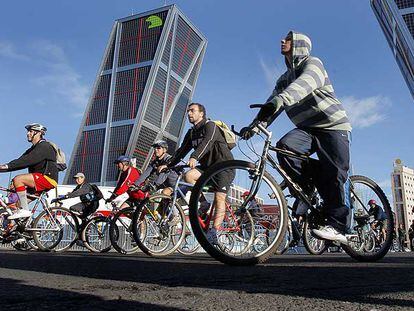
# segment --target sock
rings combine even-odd
[[[16,188],[16,192],[19,198],[20,204],[20,208],[22,209],[29,210],[28,206],[27,195],[26,188],[23,186]]]

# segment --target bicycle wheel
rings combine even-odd
[[[76,218],[68,209],[61,207],[56,207],[52,208],[47,208],[38,215],[33,222],[31,227],[33,239],[39,250],[44,251],[49,251],[57,248],[58,251],[66,248],[76,239],[77,231],[77,222]],[[72,231],[74,227],[76,231]]]
[[[109,234],[110,223],[110,219],[108,217],[100,216],[95,216],[88,221],[84,227],[81,234],[82,241],[83,241],[86,248],[92,252],[100,253],[107,252],[111,249],[111,242]]]
[[[359,261],[366,262],[376,261],[384,257],[391,247],[392,243],[394,228],[394,221],[392,211],[388,200],[382,189],[373,181],[365,176],[356,175],[350,177],[350,191],[349,195],[351,207],[350,228],[351,232],[348,236],[349,244],[341,246],[349,256]],[[369,207],[367,202],[373,198],[383,209],[385,213],[387,221],[386,228],[386,238],[370,252],[365,251],[370,247],[364,247],[366,239],[371,239],[372,233],[372,224],[374,221],[368,214]]]
[[[302,238],[305,249],[307,250],[309,254],[314,255],[320,255],[324,253],[327,247],[326,245],[326,241],[321,239],[319,239],[312,234],[310,226],[307,217],[303,225],[303,231]]]
[[[141,250],[146,254],[150,256],[157,257],[165,256],[174,252],[180,245],[184,239],[185,231],[185,216],[181,206],[176,202],[175,206],[171,206],[172,201],[171,197],[160,194],[156,194],[142,201],[137,207],[134,213],[133,222],[132,226],[134,238]]]
[[[200,248],[201,247],[196,238],[192,229],[187,214],[186,216],[185,233],[184,238],[182,242],[178,248],[177,251],[183,255],[191,255],[197,252]]]
[[[207,233],[212,228],[215,218],[220,222],[221,215],[212,208],[206,215],[204,206],[206,201],[211,205],[214,199],[216,189],[220,189],[223,182],[231,182],[232,190],[250,191],[254,182],[258,181],[256,166],[252,163],[238,160],[232,160],[215,164],[204,172],[193,188],[190,201],[190,221],[196,238],[207,253],[217,260],[230,265],[252,265],[266,261],[277,250],[285,235],[288,216],[286,200],[278,184],[268,172],[264,173],[256,196],[256,200],[260,208],[252,217],[247,208],[241,208],[243,200],[228,193],[226,199],[232,203],[232,215],[229,215],[231,227],[222,226],[218,231],[218,244],[213,239],[211,243],[207,238]],[[238,240],[238,249],[244,247],[244,251],[233,251],[226,243],[230,243],[235,236]],[[255,241],[261,244],[257,248],[254,244]],[[254,239],[255,235],[260,235],[260,239]],[[222,236],[226,238],[224,243],[220,238]],[[249,245],[251,238],[253,242]]]
[[[292,230],[290,221],[289,221],[287,230],[283,239],[276,251],[276,255],[281,255],[283,254],[289,249],[290,243],[293,239],[292,234]]]
[[[116,213],[113,218],[110,224],[110,239],[112,245],[116,251],[122,254],[132,254],[138,251],[139,248],[133,237],[132,227],[132,223],[134,208],[124,208]]]

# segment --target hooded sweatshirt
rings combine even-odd
[[[267,123],[270,124],[284,109],[293,123],[299,128],[352,131],[347,115],[341,102],[337,99],[327,73],[321,60],[310,55],[311,47],[311,41],[306,35],[291,31],[287,35],[292,37],[292,63],[285,59],[288,70],[277,80],[275,88],[272,94],[268,99],[266,103],[272,103],[276,109],[273,115],[269,117]]]

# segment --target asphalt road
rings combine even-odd
[[[272,258],[267,264],[254,267],[230,267],[219,263],[206,256],[199,255],[191,257],[175,256],[160,259],[150,258],[143,255],[123,256],[115,253],[99,254],[75,252],[59,254],[32,252],[19,252],[12,250],[0,250],[0,310],[191,310],[312,310],[414,310],[414,254],[390,254],[378,263],[358,263],[342,254],[326,254],[321,256],[299,255],[285,255]]]

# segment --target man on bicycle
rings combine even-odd
[[[117,184],[112,194],[109,198],[105,200],[107,204],[108,203],[112,203],[118,208],[124,208],[130,205],[128,201],[129,197],[129,187],[134,184],[139,177],[140,177],[140,173],[137,169],[130,165],[131,160],[130,157],[124,155],[117,158],[114,162],[118,168],[121,173]]]
[[[99,200],[103,198],[102,194],[98,187],[87,182],[85,175],[80,172],[73,176],[74,179],[77,185],[72,192],[65,195],[59,196],[50,202],[53,203],[63,200],[79,197],[81,202],[71,206],[70,210],[80,214],[80,217],[84,219],[95,212],[99,207]]]
[[[187,114],[189,121],[193,126],[186,134],[180,147],[173,156],[168,165],[171,167],[177,164],[193,149],[194,149],[190,156],[188,163],[190,170],[184,174],[184,178],[187,183],[195,184],[204,170],[215,163],[233,159],[233,156],[227,143],[221,131],[215,123],[207,119],[205,107],[198,103],[191,103],[187,110]],[[225,213],[225,201],[227,193],[234,178],[234,172],[223,171],[217,175],[214,187],[214,200],[215,216],[212,229],[208,231],[207,237],[211,243],[218,244],[217,230],[219,229],[223,221]],[[162,166],[158,169],[161,171],[167,167]]]
[[[168,145],[166,141],[162,140],[157,140],[152,146],[154,149],[155,159],[149,163],[147,168],[135,183],[139,186],[143,183],[147,182],[154,174],[157,175],[154,184],[157,189],[163,189],[162,193],[168,196],[172,194],[173,188],[177,180],[178,176],[176,172],[172,171],[166,172],[162,172],[158,171],[159,168],[168,164],[172,157],[168,152]],[[142,191],[146,193],[149,189],[144,184]]]
[[[58,169],[56,165],[56,151],[53,146],[43,138],[47,130],[46,127],[38,123],[33,123],[25,126],[27,133],[27,139],[32,145],[29,149],[24,152],[22,156],[6,164],[0,165],[0,172],[7,172],[19,170],[27,168],[29,173],[17,175],[13,179],[13,187],[19,198],[19,208],[17,212],[9,217],[10,219],[26,218],[32,216],[28,206],[27,189],[29,189],[33,192],[37,193],[50,190],[57,186],[58,176]]]
[[[368,214],[374,216],[375,222],[374,224],[373,222],[373,229],[377,228],[379,227],[383,238],[381,239],[385,240],[387,235],[386,229],[387,227],[387,218],[385,213],[382,207],[378,205],[374,199],[370,199],[372,200],[369,200],[368,204],[370,208],[368,212]]]
[[[285,57],[287,71],[278,79],[274,90],[250,126],[243,129],[241,133],[245,139],[249,139],[257,130],[256,124],[261,121],[264,126],[269,126],[284,109],[296,128],[284,136],[278,143],[278,147],[301,154],[308,155],[316,153],[319,159],[318,167],[311,167],[299,159],[283,155],[277,155],[282,167],[294,181],[300,185],[305,192],[309,194],[313,193],[313,188],[309,184],[315,184],[324,202],[324,221],[319,228],[313,230],[314,234],[321,238],[347,243],[345,234],[348,209],[345,204],[345,196],[344,185],[348,177],[349,161],[349,134],[352,129],[342,103],[337,99],[327,73],[320,59],[310,56],[311,40],[305,35],[290,30],[286,38],[281,41],[281,52]]]

